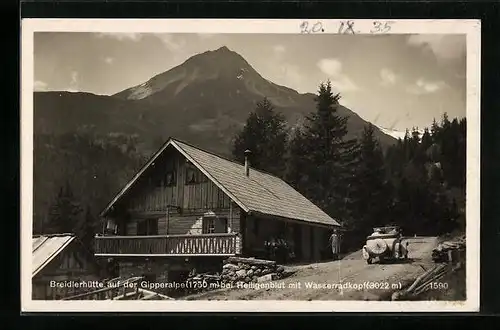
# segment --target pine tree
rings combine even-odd
[[[434,142],[438,136],[440,129],[439,125],[434,117],[431,127],[431,134],[433,138]]]
[[[430,158],[431,153],[429,150],[433,144],[432,137],[430,133],[428,128],[425,128],[421,138],[421,140],[420,144],[418,148],[416,159],[418,162],[423,163],[426,169],[427,174],[429,175],[429,168],[432,164],[431,156]]]
[[[392,212],[408,233],[436,235],[451,231],[457,228],[463,227],[465,196],[465,152],[466,148],[465,129],[465,119],[460,120],[456,119],[451,120],[444,113],[440,122],[434,120],[429,130],[425,129],[423,135],[419,138],[413,128],[412,133],[407,131],[406,136],[389,149],[386,155],[387,172],[395,188],[392,197]]]
[[[91,251],[93,251],[93,242],[96,231],[96,226],[97,224],[95,219],[92,214],[90,207],[87,206],[85,210],[85,215],[81,221],[77,225],[75,229],[76,234],[80,239],[83,244]]]
[[[340,98],[339,94],[333,95],[331,84],[329,81],[320,85],[316,102],[316,111],[307,116],[302,130],[297,131],[291,143],[289,177],[291,184],[329,214],[337,218],[345,218],[348,214],[346,204],[350,181],[352,177],[352,164],[355,160],[355,140],[346,140],[347,128],[347,118],[341,117],[336,113]],[[300,176],[296,175],[300,172]]]
[[[51,227],[51,231],[57,233],[73,233],[79,220],[80,213],[83,211],[79,204],[75,199],[71,188],[68,181],[64,186],[60,188],[57,198],[50,210],[49,221],[49,226]]]
[[[422,150],[426,151],[433,143],[432,135],[431,134],[428,128],[425,128],[421,138],[421,146]]]
[[[281,177],[284,175],[286,166],[285,160],[287,147],[288,131],[285,119],[283,115],[277,112],[271,102],[266,97],[262,101],[258,102],[255,111],[250,114],[242,131],[236,136],[233,147],[232,153],[234,158],[240,162],[244,162],[244,150],[251,150],[251,166],[258,169],[274,174]]]
[[[285,176],[286,181],[298,190],[303,192],[307,191],[307,184],[309,181],[308,171],[304,171],[303,169],[307,168],[309,164],[305,156],[306,148],[305,144],[306,140],[305,134],[302,127],[299,126],[292,129],[287,160],[287,166]]]
[[[349,195],[349,203],[348,207],[350,216],[346,229],[350,231],[349,236],[358,243],[376,226],[382,226],[393,221],[391,214],[391,190],[390,183],[387,179],[387,173],[384,155],[379,143],[374,134],[374,128],[372,124],[368,124],[364,129],[363,133],[356,150],[357,156],[356,162],[352,168],[353,178],[351,181]]]

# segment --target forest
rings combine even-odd
[[[448,118],[446,113],[430,124],[421,135],[416,128],[407,131],[405,137],[387,148],[382,146],[374,135],[374,127],[369,123],[358,138],[347,138],[347,119],[336,112],[341,96],[333,93],[330,81],[319,85],[316,101],[316,110],[304,118],[303,124],[291,127],[270,101],[264,98],[251,111],[242,130],[234,137],[231,149],[234,159],[243,163],[244,150],[251,149],[251,166],[280,177],[341,223],[344,229],[344,250],[358,249],[362,241],[374,226],[390,224],[400,225],[406,235],[438,235],[454,231],[463,231],[465,226],[466,118]],[[75,232],[91,250],[93,235],[101,231],[98,213],[142,166],[147,159],[136,147],[139,142],[134,136],[99,136],[83,132],[56,135],[37,135],[35,139],[34,166],[34,233]],[[46,173],[52,173],[57,180],[47,180]]]
[[[42,134],[36,136],[34,142],[34,199],[33,234],[62,233],[75,233],[91,249],[92,239],[96,232],[102,232],[101,223],[98,217],[99,212],[118,192],[144,163],[147,159],[134,147],[137,143],[135,136],[115,135],[99,136],[85,132],[56,135]]]
[[[316,102],[316,111],[307,116],[302,126],[289,128],[282,114],[278,113],[267,99],[261,100],[248,118],[245,126],[234,140],[233,156],[242,163],[245,148],[252,151],[251,165],[280,177],[314,202],[327,213],[344,226],[344,250],[358,249],[364,238],[371,233],[373,226],[400,225],[406,235],[440,235],[465,229],[466,130],[466,118],[449,119],[445,112],[439,121],[434,120],[420,135],[418,128],[407,130],[405,137],[385,150],[374,136],[372,124],[368,124],[359,138],[347,139],[347,118],[336,113],[341,95],[332,93],[332,85],[328,82],[320,85]]]

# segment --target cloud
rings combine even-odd
[[[382,68],[380,72],[380,76],[382,80],[381,83],[381,85],[386,86],[392,85],[396,83],[397,77],[395,73],[391,70],[386,68]]]
[[[321,72],[327,75],[330,80],[332,84],[332,87],[340,92],[345,92],[354,91],[359,89],[357,85],[345,74],[343,72],[342,67],[342,63],[338,59],[332,58],[326,58],[318,61],[317,65]]]
[[[450,60],[464,58],[466,53],[466,40],[465,35],[448,35],[426,34],[422,34],[418,35],[413,35],[409,36],[407,41],[410,46],[421,47],[433,53],[439,60]]]
[[[280,55],[284,53],[286,50],[286,48],[282,45],[276,45],[274,46],[273,47],[273,51],[276,55]]]
[[[114,58],[112,57],[106,57],[104,60],[104,62],[108,64],[112,64],[114,62]]]
[[[134,41],[138,41],[142,39],[143,35],[140,33],[98,33],[96,36],[99,38],[106,38],[104,37],[116,39],[122,41],[127,40]]]
[[[328,75],[333,77],[341,74],[342,68],[342,64],[339,60],[335,59],[320,59],[322,60],[318,61],[317,65],[322,72]]]
[[[48,84],[42,81],[38,80],[34,82],[34,91],[47,91],[48,89]]]
[[[165,47],[171,51],[176,52],[183,51],[186,46],[186,40],[178,38],[177,38],[172,34],[162,34],[156,36],[161,40]]]
[[[423,94],[428,94],[435,93],[447,86],[446,85],[446,83],[442,81],[430,81],[426,80],[423,78],[419,78],[415,83],[415,84],[408,87],[407,90],[409,93],[418,95]]]

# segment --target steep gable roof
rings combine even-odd
[[[274,216],[331,226],[340,226],[338,222],[333,219],[305,197],[281,179],[267,173],[250,168],[249,177],[245,175],[244,166],[178,140],[170,139],[150,160],[108,205],[101,215],[105,215],[119,198],[123,195],[164,150],[169,146],[173,146],[199,169],[246,212],[254,212]]]

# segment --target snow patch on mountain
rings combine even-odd
[[[147,83],[149,82],[146,82],[133,89],[132,89],[130,94],[127,98],[131,100],[138,100],[143,99],[153,94],[153,88]]]
[[[402,139],[405,137],[406,131],[403,131],[385,128],[380,126],[377,127],[384,133],[393,137],[397,139]],[[420,133],[420,137],[424,132],[424,131],[425,130],[421,129],[417,131]],[[408,131],[411,133],[411,130]]]

